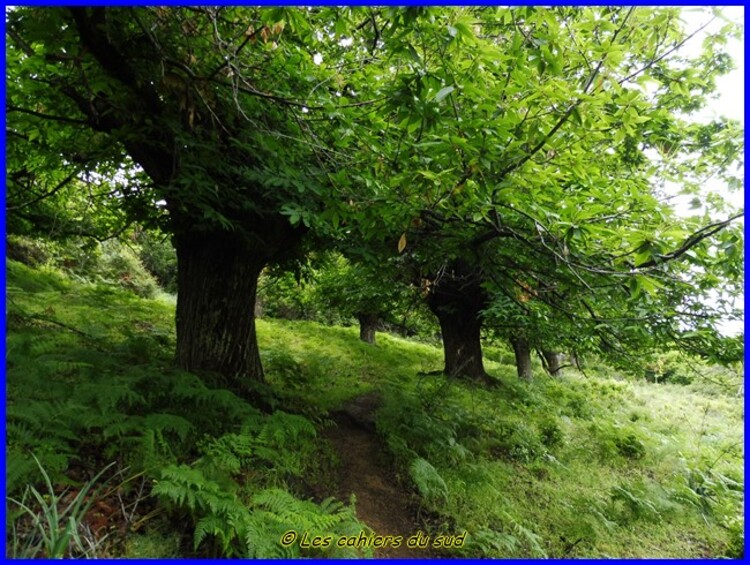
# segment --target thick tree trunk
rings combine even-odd
[[[251,381],[262,382],[264,377],[257,344],[254,313],[258,277],[267,260],[266,256],[257,252],[237,238],[224,233],[175,237],[178,262],[178,293],[176,317],[177,349],[177,363],[180,368],[193,372],[211,371],[223,375],[227,388],[248,399],[253,398]]]
[[[560,353],[547,350],[541,350],[545,361],[545,367],[549,374],[554,377],[562,376],[562,370],[561,365],[564,355]]]
[[[358,314],[357,317],[359,321],[360,329],[360,340],[366,343],[374,345],[376,342],[376,330],[379,320],[379,316],[376,314]]]
[[[479,277],[466,269],[465,265],[457,264],[452,271],[447,269],[431,289],[427,299],[428,306],[437,317],[441,328],[445,364],[444,371],[447,375],[464,377],[490,384],[491,380],[484,369],[481,345],[481,310],[485,307],[486,297],[480,285]]]
[[[531,361],[531,350],[529,345],[525,338],[515,337],[510,340],[515,354],[516,365],[519,378],[524,380],[531,381],[533,377]]]
[[[444,351],[445,373],[452,376],[463,376],[484,381],[488,379],[484,368],[480,336],[481,324],[476,317],[477,312],[456,312],[452,313],[445,312],[437,314],[440,324]]]

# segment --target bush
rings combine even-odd
[[[659,383],[667,383],[685,385],[691,384],[695,377],[695,372],[690,366],[689,361],[684,353],[677,351],[670,351],[656,355],[652,361],[647,364],[645,371],[645,379],[650,382]]]
[[[493,450],[497,454],[503,456],[508,459],[524,462],[530,462],[536,459],[545,453],[546,449],[535,430],[528,425],[522,422],[517,422],[513,423],[503,423],[498,430],[498,437]]]
[[[108,281],[113,282],[125,289],[130,290],[140,297],[153,298],[158,293],[159,285],[153,276],[147,271],[134,251],[116,241],[106,241],[102,246],[103,256],[99,267],[100,269],[99,275]]]
[[[340,318],[328,319],[314,302],[310,285],[295,279],[294,273],[288,272],[271,275],[264,272],[259,280],[258,301],[261,315],[276,318],[295,320],[303,319],[321,321],[325,323],[340,323]]]
[[[79,281],[111,283],[146,298],[153,298],[159,291],[159,283],[153,274],[146,268],[141,260],[140,255],[146,256],[156,268],[160,269],[169,284],[176,283],[176,257],[170,267],[167,249],[158,250],[164,257],[157,258],[156,243],[150,244],[145,253],[136,246],[132,248],[117,240],[108,240],[102,243],[90,239],[78,238],[71,238],[64,241],[49,241],[19,236],[9,236],[7,242],[8,257],[33,267],[47,266],[62,271],[70,277]],[[169,268],[174,268],[173,279],[169,279]]]
[[[619,454],[629,459],[642,459],[645,454],[645,446],[633,433],[621,437],[617,437],[615,440],[616,447]]]
[[[542,443],[549,448],[555,447],[564,443],[564,436],[563,432],[556,421],[550,418],[542,421],[539,427]]]
[[[177,258],[175,250],[170,241],[160,234],[143,231],[136,237],[140,247],[138,257],[145,268],[158,282],[162,289],[170,293],[177,293]]]
[[[46,263],[50,260],[50,246],[44,242],[23,236],[9,235],[6,240],[6,257],[32,267],[40,266]]]

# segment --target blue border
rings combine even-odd
[[[209,4],[234,6],[236,5],[301,7],[306,6],[369,6],[374,4],[380,6],[436,6],[443,5],[459,7],[464,6],[491,5],[495,2],[473,2],[461,0],[454,0],[445,4],[409,1],[405,2],[360,2],[324,1],[291,3],[287,2],[272,2],[261,1],[252,3],[216,1]],[[14,5],[47,7],[64,6],[152,6],[155,2],[130,2],[116,1],[104,2],[96,0],[85,2],[74,1],[70,2],[59,1],[43,2],[31,0]],[[710,4],[693,0],[681,2],[665,2],[657,5],[662,6],[746,6],[746,2],[727,2],[719,4]],[[4,314],[0,323],[2,334],[6,337],[7,301],[7,288],[6,265],[4,260],[0,269],[3,283]],[[7,191],[3,190],[0,199],[2,206],[0,213],[0,225],[3,233],[7,238],[5,209]],[[601,6],[607,2],[561,2],[554,0],[550,2],[539,3],[545,5],[558,5]],[[6,436],[6,387],[2,386],[2,420],[3,442]],[[128,562],[189,561],[206,562],[206,559],[127,559]],[[603,559],[549,559],[554,562],[599,562]],[[168,0],[157,4],[173,6],[193,6],[196,2],[181,2]],[[673,563],[674,559],[638,559],[643,563]],[[748,264],[745,258],[744,271],[744,293],[747,297],[748,281]],[[5,128],[3,127],[0,136],[2,140],[2,156],[5,165]],[[518,6],[531,5],[527,2],[517,2],[512,1],[501,3],[505,6]],[[510,563],[526,563],[537,560],[525,559],[503,559]],[[0,507],[3,525],[6,518],[6,506],[4,502]],[[6,98],[5,81],[0,89],[4,107]],[[7,553],[7,536],[3,537],[3,561]],[[229,562],[244,562],[248,560],[240,559],[222,559],[214,561]],[[746,414],[747,402],[747,394],[743,385],[743,404]],[[430,561],[426,558],[413,560],[394,559],[389,561],[397,562],[406,561]],[[631,4],[653,6],[653,2],[636,1]],[[292,560],[278,560],[262,559],[256,561],[275,563]],[[6,452],[3,448],[0,458],[5,469]],[[454,561],[467,562],[478,561],[473,559],[455,558]],[[744,26],[747,31],[748,16],[746,9],[744,17]],[[6,353],[6,341],[4,338],[2,347],[3,359]],[[6,370],[4,361],[1,369],[4,383]],[[747,485],[748,472],[745,458],[745,485]],[[745,61],[750,50],[745,40]],[[0,26],[5,37],[5,17]],[[745,221],[744,236],[747,241],[748,227]],[[745,447],[747,443],[747,418],[745,424]],[[746,365],[748,358],[747,347],[743,355]],[[324,562],[329,561],[322,559],[310,559],[311,562]],[[747,115],[748,103],[745,95],[745,115]],[[747,505],[745,505],[745,527],[747,524]],[[748,325],[746,316],[744,321],[745,335]],[[34,561],[49,562],[56,560],[42,559]],[[1,491],[5,494],[5,480]],[[676,561],[692,561],[692,559],[681,559]],[[125,560],[124,557],[110,560]],[[5,189],[5,177],[2,183]]]
[[[7,314],[7,290],[6,261],[4,260],[0,268],[3,284],[3,300],[4,310],[0,325],[3,337],[2,352],[3,356],[2,373],[2,426],[3,448],[0,457],[4,474],[2,484],[3,502],[0,506],[0,516],[2,516],[2,523],[6,525],[6,506],[5,502],[6,490],[5,477],[7,476],[6,469],[6,454],[5,443],[7,435],[6,430],[6,391],[5,382],[6,368],[5,364],[7,340],[7,330],[6,326]],[[6,205],[5,174],[3,180],[3,188],[0,200],[2,206],[0,214],[0,224],[4,238],[4,248],[6,248]],[[4,126],[0,132],[0,139],[2,139],[2,153],[4,166],[6,162],[6,130]],[[4,80],[0,89],[0,96],[4,109],[6,105],[6,88]],[[5,37],[6,21],[3,17],[1,27],[3,37]],[[4,536],[4,550],[3,555],[7,555],[7,536]],[[5,53],[4,55],[4,69],[5,67]],[[2,124],[5,126],[5,117]]]

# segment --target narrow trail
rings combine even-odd
[[[340,459],[338,498],[347,501],[352,493],[356,496],[356,511],[358,518],[371,527],[378,536],[402,536],[403,541],[399,547],[386,547],[375,550],[375,557],[388,558],[418,558],[435,557],[430,549],[407,548],[406,540],[420,529],[408,504],[409,495],[398,487],[394,473],[384,462],[384,455],[376,435],[371,427],[372,415],[377,403],[372,396],[356,398],[353,410],[346,409],[334,415],[337,426],[326,431],[324,435],[332,444]]]

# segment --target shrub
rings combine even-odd
[[[549,418],[542,421],[539,427],[540,434],[542,443],[549,448],[555,447],[564,443],[564,436],[563,432],[556,421],[550,418]]]
[[[117,284],[124,289],[130,290],[139,296],[147,298],[153,298],[159,290],[159,286],[155,278],[147,271],[134,251],[116,241],[106,241],[102,246],[103,255],[100,266],[100,276]]]
[[[684,353],[677,351],[668,351],[666,352],[657,354],[647,365],[645,369],[645,379],[650,382],[659,383],[667,383],[685,385],[689,385],[694,381],[696,374],[695,370],[691,368],[689,361]]]
[[[633,434],[631,433],[624,436],[615,438],[615,444],[619,454],[629,459],[642,459],[645,454],[645,445]]]
[[[162,289],[170,293],[177,293],[177,257],[174,248],[169,240],[161,234],[143,231],[136,237],[139,245],[138,257],[147,271],[152,274]]]
[[[531,462],[544,454],[546,450],[539,436],[532,427],[523,422],[503,422],[497,430],[497,437],[494,445],[492,451],[496,454],[511,460],[526,462]]]
[[[23,236],[12,235],[8,235],[6,242],[6,257],[32,267],[40,266],[48,262],[51,256],[49,246],[42,241]]]

